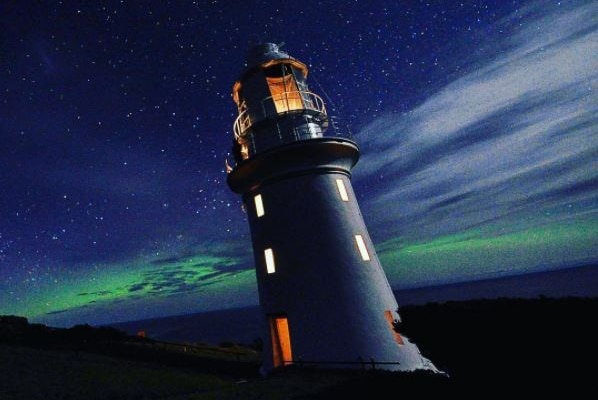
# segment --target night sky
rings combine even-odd
[[[232,124],[238,113],[229,93],[243,68],[247,47],[262,42],[286,43],[282,49],[308,65],[310,89],[324,97],[329,113],[352,132],[363,153],[352,179],[370,233],[393,288],[405,288],[497,277],[573,266],[598,261],[598,3],[590,1],[321,1],[138,1],[3,1],[0,10],[0,314],[16,314],[55,325],[120,321],[258,304],[247,220],[238,197],[226,187],[225,159],[230,152]]]

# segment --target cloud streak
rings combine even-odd
[[[556,9],[543,2],[536,2],[499,22],[494,31],[510,34],[482,44],[487,50],[473,57],[466,73],[430,96],[408,113],[387,115],[372,122],[357,135],[365,154],[356,172],[357,185],[366,185],[374,199],[366,205],[367,214],[373,216],[373,223],[386,239],[399,233],[411,237],[428,238],[500,220],[528,215],[561,217],[595,210],[598,193],[598,97],[596,93],[598,78],[598,25],[594,17],[598,12],[597,3],[579,2]]]

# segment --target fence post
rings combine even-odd
[[[371,356],[370,358],[372,366],[372,370],[376,370],[376,365],[374,360]]]

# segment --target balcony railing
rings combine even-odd
[[[233,128],[236,141],[241,137],[243,137],[245,133],[251,125],[251,121],[249,117],[248,111],[247,109],[242,112],[239,115],[236,119],[234,123],[234,127]]]
[[[234,123],[233,129],[236,140],[244,137],[247,131],[251,126],[253,122],[274,117],[280,114],[290,112],[307,110],[326,115],[326,109],[322,98],[312,92],[302,91],[293,91],[289,92],[285,92],[270,96],[262,100],[262,115],[255,119],[255,121],[251,121],[246,109],[240,113]],[[274,103],[274,111],[268,111],[273,109],[267,105]]]

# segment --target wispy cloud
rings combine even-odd
[[[174,264],[163,266],[145,271],[141,276],[140,280],[128,285],[125,289],[127,293],[132,294],[139,292],[146,293],[150,295],[161,295],[165,296],[182,293],[193,292],[199,292],[206,286],[210,285],[238,271],[249,269],[246,267],[241,267],[237,265],[231,265],[226,263],[210,265],[206,263],[188,263],[186,264]]]
[[[387,115],[372,122],[358,133],[364,156],[356,172],[357,183],[368,187],[372,200],[365,206],[373,222],[386,237],[401,234],[413,237],[429,237],[465,229],[501,219],[534,215],[554,219],[591,212],[596,209],[598,198],[598,24],[598,5],[594,2],[573,2],[559,7],[542,2],[536,2],[501,21],[494,31],[505,33],[482,44],[486,50],[469,60],[468,72],[437,91],[408,113]]]
[[[99,290],[101,291],[86,292],[78,293],[77,296],[95,296],[93,297],[102,296],[108,296],[112,294],[112,291],[108,290]]]
[[[598,224],[584,221],[561,221],[561,222],[494,235],[490,235],[482,228],[475,228],[461,233],[443,236],[420,243],[409,243],[399,237],[377,245],[381,261],[385,265],[388,278],[394,286],[403,288],[408,287],[433,285],[490,278],[501,276],[542,271],[567,267],[595,264],[596,260],[595,249],[598,243]]]

